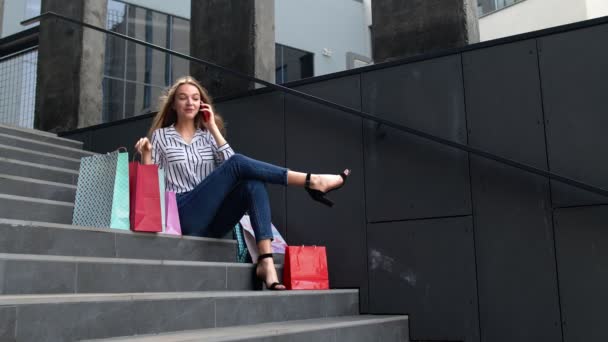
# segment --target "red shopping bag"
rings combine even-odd
[[[286,249],[283,273],[283,282],[287,289],[304,290],[318,290],[329,289],[328,269],[327,265],[326,248],[322,246],[288,246]]]
[[[162,232],[162,222],[161,203],[159,186],[158,165],[153,164],[147,165],[141,164],[137,162],[130,162],[129,167],[130,208],[130,214],[131,230],[143,232]]]

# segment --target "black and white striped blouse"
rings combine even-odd
[[[165,171],[166,179],[166,190],[178,193],[188,192],[195,187],[218,166],[233,155],[234,152],[228,143],[218,147],[215,140],[208,130],[197,129],[192,139],[190,144],[187,144],[173,126],[158,129],[154,131],[151,138],[152,150],[152,161]]]

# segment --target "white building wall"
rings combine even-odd
[[[351,52],[371,58],[370,35],[369,30],[366,24],[366,8],[363,2],[352,0],[275,0],[275,38],[277,43],[304,50],[314,53],[314,76],[345,70],[346,66],[346,53]],[[323,56],[323,49],[331,50],[331,56]]]
[[[588,19],[586,1],[601,3],[598,8],[603,7],[608,4],[608,0],[526,0],[483,17],[479,19],[480,40],[485,41],[523,33],[571,23]]]
[[[608,16],[608,0],[586,0],[587,2],[587,18],[590,19],[606,16]]]
[[[35,1],[17,0],[4,0],[4,7],[2,15],[3,15],[1,35],[2,38],[19,32],[39,24],[28,25],[30,26],[22,26],[20,22],[33,16],[40,15],[40,4],[39,0]],[[30,6],[29,10],[27,6]]]

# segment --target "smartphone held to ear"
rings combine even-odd
[[[203,107],[205,103],[202,100],[200,103],[200,109],[199,109],[203,116],[203,120],[204,122],[208,122],[210,113],[209,112],[204,110],[204,107]]]

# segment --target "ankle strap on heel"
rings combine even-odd
[[[305,188],[310,188],[310,182],[311,174],[309,173],[307,173],[305,181]]]
[[[259,262],[264,259],[267,258],[273,258],[273,254],[272,253],[269,253],[260,255],[259,254],[258,261]]]

